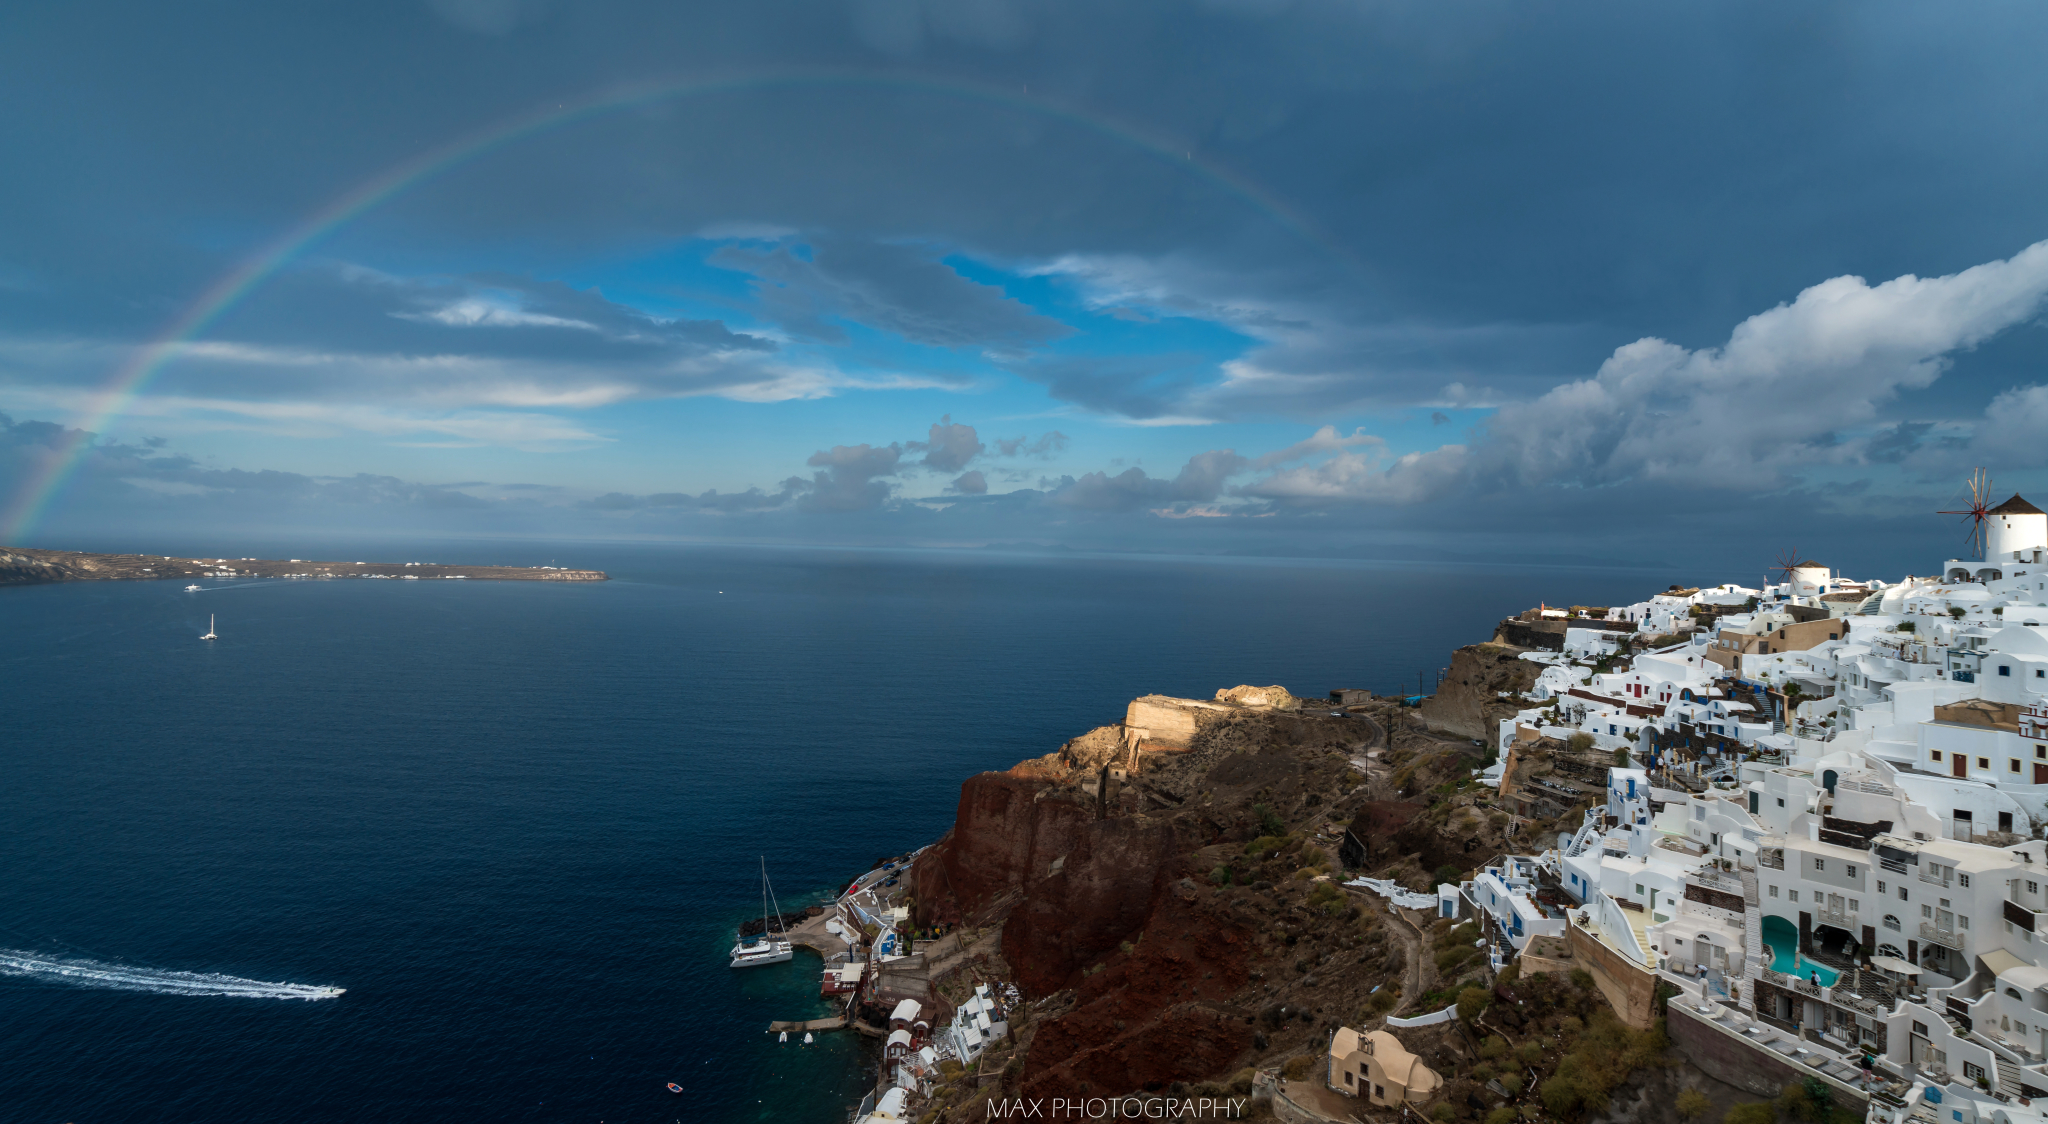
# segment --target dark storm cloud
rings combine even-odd
[[[1226,480],[1250,465],[1246,459],[1229,450],[1203,452],[1190,459],[1173,479],[1153,478],[1136,466],[1114,476],[1098,471],[1064,481],[1050,493],[1050,500],[1059,505],[1094,511],[1124,512],[1176,503],[1203,503],[1215,500],[1221,494]]]

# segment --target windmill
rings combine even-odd
[[[1794,578],[1796,571],[1803,566],[1808,564],[1801,561],[1799,552],[1796,548],[1790,551],[1780,552],[1777,557],[1777,565],[1771,567],[1769,572],[1782,572],[1787,583],[1791,582]]]
[[[1983,524],[1988,517],[1988,500],[1991,494],[1992,481],[1982,467],[1974,470],[1968,479],[1969,505],[1968,509],[1941,511],[1936,513],[1959,515],[1972,523],[1965,540],[1971,544],[1977,558],[1982,560],[1985,548]]]

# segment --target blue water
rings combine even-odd
[[[1771,968],[1801,980],[1813,980],[1816,976],[1820,986],[1833,988],[1839,977],[1838,971],[1806,959],[1798,953],[1798,935],[1796,927],[1787,919],[1773,915],[1763,918],[1762,940],[1773,956]]]
[[[206,583],[88,583],[0,590],[0,1058],[0,1118],[54,1121],[837,1121],[869,1082],[866,1045],[849,1035],[779,1048],[760,1028],[817,1011],[815,958],[739,973],[724,966],[734,924],[757,906],[756,855],[764,854],[785,903],[822,894],[877,859],[931,841],[950,825],[962,778],[1052,750],[1146,691],[1202,695],[1245,681],[1318,694],[1338,685],[1392,690],[1527,604],[1630,598],[1697,575],[950,554],[501,545],[347,549],[346,556],[606,567],[618,580],[589,586],[470,582]],[[211,544],[220,555],[313,556],[307,544]],[[348,989],[331,1000],[261,998],[265,983]],[[215,612],[221,639],[197,641]]]

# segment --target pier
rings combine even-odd
[[[847,1016],[841,1016],[803,1021],[772,1021],[767,1029],[768,1033],[792,1032],[790,1033],[826,1031],[844,1029],[848,1024]]]

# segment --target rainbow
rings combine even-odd
[[[1288,229],[1317,251],[1341,257],[1334,241],[1303,216],[1255,182],[1208,159],[1199,159],[1190,147],[1056,99],[971,81],[838,70],[803,70],[664,81],[612,88],[542,107],[467,134],[398,163],[373,176],[274,238],[205,290],[151,341],[136,349],[89,397],[78,421],[34,467],[0,516],[0,543],[21,543],[84,462],[95,436],[126,411],[153,378],[231,308],[303,252],[349,222],[411,188],[474,159],[543,132],[609,112],[675,99],[770,88],[857,86],[889,88],[978,101],[1072,124],[1191,170]]]

